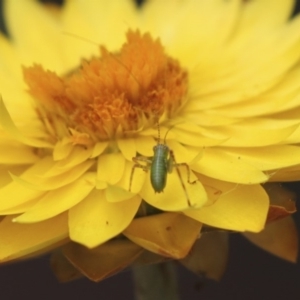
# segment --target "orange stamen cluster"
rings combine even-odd
[[[129,132],[133,132],[145,126],[145,119],[151,126],[163,113],[168,117],[172,116],[183,103],[187,90],[187,74],[180,66],[178,62],[166,55],[159,40],[154,41],[149,34],[142,35],[138,32],[128,31],[127,40],[118,54],[112,54],[101,46],[101,57],[97,57],[87,61],[83,61],[81,68],[67,76],[61,77],[52,72],[43,70],[41,66],[36,65],[29,68],[24,68],[24,76],[31,93],[37,101],[37,110],[42,117],[47,119],[47,127],[52,126],[52,130],[60,139],[71,130],[88,135],[93,141],[110,139],[120,134],[124,135]]]

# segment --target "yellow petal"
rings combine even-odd
[[[177,259],[185,257],[187,255],[195,241],[199,236],[202,224],[180,214],[172,213],[163,213],[147,217],[136,218],[123,233],[129,239],[148,250],[164,256],[171,257]]]
[[[279,169],[297,164],[299,163],[300,151],[300,147],[291,145],[273,145],[268,147],[246,148],[221,148],[228,156],[232,156],[234,158],[238,157],[239,160],[256,168],[260,170],[270,170]]]
[[[28,210],[32,209],[32,207],[38,203],[39,199],[38,198],[36,199],[32,199],[34,200],[27,201],[21,204],[13,206],[13,207],[2,210],[1,213],[3,215],[20,214],[25,212]]]
[[[192,207],[197,208],[201,207],[206,203],[207,199],[207,195],[205,190],[201,183],[197,179],[192,170],[190,173],[190,179],[193,184],[187,181],[188,175],[186,168],[182,166],[178,168],[181,175],[181,180],[175,168],[171,174],[167,174],[167,183],[164,191],[160,193],[156,193],[154,189],[151,184],[150,177],[150,172],[148,172],[144,185],[140,193],[141,197],[147,202],[153,206],[165,211],[180,211]]]
[[[9,141],[3,138],[1,138],[0,143],[0,164],[8,164],[12,165],[21,164],[26,164],[35,163],[39,158],[34,152],[32,148],[15,142]]]
[[[38,252],[43,249],[50,250],[53,246],[57,246],[62,243],[65,243],[68,236],[67,214],[62,214],[51,219],[33,224],[21,224],[13,223],[12,220],[13,216],[5,217],[0,223],[0,238],[1,242],[0,253],[0,260],[3,262],[12,260]]]
[[[134,168],[134,164],[132,162],[126,161],[124,174],[119,182],[116,183],[117,187],[123,189],[124,193],[124,197],[130,189],[131,193],[135,194],[139,193],[142,188],[147,177],[146,176],[146,172],[144,171],[140,168]],[[117,198],[113,199],[112,197],[109,197],[108,201],[117,201]]]
[[[296,17],[284,27],[280,28],[268,35],[256,31],[254,33],[258,40],[251,40],[247,33],[243,32],[241,36],[242,40],[233,40],[233,43],[228,45],[230,47],[222,47],[220,55],[213,54],[206,64],[206,68],[200,65],[194,71],[201,79],[201,84],[198,93],[201,109],[210,109],[249,100],[249,98],[255,97],[272,88],[282,80],[282,76],[292,68],[296,64],[299,59],[299,30],[300,18]],[[269,49],[275,49],[268,55],[261,55],[261,53],[269,52]],[[273,72],[268,72],[271,68]],[[201,74],[206,78],[201,78]]]
[[[117,142],[119,148],[124,157],[128,160],[131,161],[132,159],[136,154],[135,140],[127,138],[128,139],[118,139]]]
[[[271,113],[282,113],[284,118],[285,114],[281,112],[291,109],[297,108],[299,104],[299,92],[300,84],[299,80],[300,74],[300,69],[296,68],[287,73],[280,83],[279,83],[269,90],[245,101],[235,103],[231,105],[227,105],[221,108],[218,108],[217,113],[221,116],[226,115],[229,119],[229,117],[236,118],[241,118],[258,116],[262,116]]]
[[[21,77],[20,66],[18,59],[16,59],[15,50],[12,45],[9,41],[6,36],[4,36],[1,32],[0,37],[0,57],[2,58],[0,70],[0,73],[5,74],[6,78],[12,78],[9,76],[11,76],[17,80],[15,81],[21,81]]]
[[[204,147],[215,146],[221,144],[228,139],[229,136],[225,133],[226,134],[222,134],[221,131],[216,134],[213,135],[211,129],[210,131],[199,128],[198,132],[194,132],[189,129],[187,130],[179,128],[174,128],[174,133],[176,134],[177,140],[184,144],[191,146],[198,147]]]
[[[35,182],[32,182],[24,180],[20,177],[15,176],[11,174],[12,179],[16,182],[30,189],[41,191],[47,191],[57,189],[69,184],[75,181],[85,173],[94,163],[93,161],[88,161],[86,162],[81,164],[75,167],[70,171],[69,171],[57,176],[53,176],[49,178],[43,178],[45,177],[40,178],[36,178]]]
[[[202,158],[203,152],[203,147],[199,148],[194,147],[190,147],[184,146],[176,141],[172,140],[173,141],[167,141],[167,145],[171,151],[173,151],[174,158],[176,163],[184,163],[191,164],[191,162],[195,162]]]
[[[63,248],[63,253],[72,264],[91,280],[98,282],[120,271],[132,263],[143,251],[143,249],[130,241],[123,239],[125,240],[112,240],[94,249],[89,249],[75,243],[70,243]]]
[[[13,39],[16,48],[22,60],[26,64],[31,64],[34,62],[42,63],[46,68],[53,69],[59,72],[65,71],[65,67],[64,62],[59,45],[62,37],[61,32],[59,29],[59,22],[42,5],[37,2],[32,0],[19,2],[20,1],[10,0],[5,2],[5,13],[9,32]],[[26,34],[21,32],[19,28],[26,28]],[[39,41],[39,43],[32,43],[32,41]]]
[[[22,166],[24,165],[17,165],[13,166],[9,165],[3,165],[3,163],[0,167],[0,188],[2,188],[12,182],[12,177],[11,179],[10,172],[11,172],[14,174],[19,175],[23,173],[26,170],[27,166],[28,165]],[[1,204],[1,200],[0,202]]]
[[[28,186],[22,185],[14,181],[13,181],[0,189],[0,213],[4,215],[6,210],[23,204],[28,201],[31,201],[40,197],[45,193],[39,190],[28,189]],[[34,181],[39,175],[44,173],[50,168],[53,163],[52,157],[45,157],[29,168],[25,172],[20,175],[20,178],[26,181]]]
[[[135,140],[136,146],[136,152],[140,154],[147,157],[153,156],[153,151],[154,141],[152,137],[145,137],[141,136]]]
[[[81,201],[94,189],[95,183],[95,173],[87,173],[77,180],[65,186],[55,190],[47,192],[44,197],[41,198],[40,201],[29,210],[25,212],[25,213],[14,219],[15,222],[24,223],[29,223],[36,222],[48,219],[61,213],[69,209]]]
[[[107,188],[105,190],[105,196],[108,202],[118,202],[122,201],[127,200],[133,197],[132,193],[117,186],[107,186]]]
[[[260,119],[256,119],[252,118],[254,119],[244,121],[237,124],[222,128],[220,131],[228,136],[232,137],[225,141],[222,145],[233,147],[257,147],[273,145],[281,142],[286,140],[299,126],[299,120],[294,120]]]
[[[0,98],[0,124],[2,125],[6,132],[13,136],[14,138],[20,142],[25,144],[26,145],[32,146],[40,148],[52,148],[52,145],[48,142],[24,136],[15,125],[8,112],[1,97]]]
[[[62,169],[62,173],[65,169],[71,168],[81,163],[86,161],[90,157],[93,150],[91,148],[85,149],[81,147],[77,146],[79,147],[73,147],[72,151],[70,152],[69,156],[62,160],[58,161],[54,169],[58,172],[58,169]],[[48,171],[47,175],[49,176],[49,173],[51,173],[51,171]],[[59,173],[54,173],[57,174]]]
[[[209,50],[213,51],[214,47],[217,47],[224,42],[234,27],[239,6],[239,1],[230,1],[226,2],[216,1],[197,1],[193,0],[183,1],[152,1],[146,1],[142,22],[144,21],[143,28],[159,36],[165,45],[170,45],[168,51],[172,53],[175,57],[180,57],[184,65],[195,66],[195,61],[199,61],[199,57],[203,56],[204,62],[209,54]],[[165,18],[165,12],[172,16],[172,23]],[[195,49],[201,49],[201,53]],[[185,39],[185,43],[181,42]],[[152,18],[155,14],[155,19]]]
[[[218,200],[213,204],[202,208],[198,210],[194,210],[184,211],[184,214],[205,224],[215,227],[238,231],[244,231],[259,232],[264,228],[269,206],[269,201],[268,196],[264,190],[260,185],[253,185],[249,186],[245,185],[238,185],[235,189],[228,193],[220,196]]]
[[[89,57],[93,54],[98,54],[98,44],[105,44],[108,49],[113,50],[119,49],[119,46],[125,42],[125,33],[129,27],[136,28],[136,21],[135,7],[133,1],[116,1],[104,2],[102,1],[93,2],[93,5],[86,5],[86,2],[82,1],[66,1],[65,6],[62,12],[62,32],[66,33],[63,43],[64,55],[65,62],[70,69],[78,64],[78,60],[82,57]],[[106,25],[106,29],[102,26],[98,24],[100,19]]]
[[[265,229],[261,232],[256,234],[252,233],[244,233],[245,237],[256,245],[265,250],[283,259],[296,263],[298,254],[298,234],[297,229],[295,223],[291,217],[286,218],[273,222],[267,225]]]
[[[116,184],[122,177],[124,173],[125,165],[125,159],[123,155],[119,153],[111,153],[109,154],[104,154],[100,156],[99,156],[98,160],[97,173],[97,181],[102,182],[108,183],[112,185]]]
[[[54,161],[62,160],[63,159],[67,158],[70,154],[74,147],[74,146],[70,140],[69,138],[65,138],[60,141],[57,142],[53,151],[53,157]]]
[[[84,245],[89,248],[95,247],[114,237],[123,231],[130,223],[134,217],[137,211],[141,201],[140,197],[136,196],[128,200],[115,203],[108,202],[105,197],[105,193],[103,191],[95,190],[82,201],[70,209],[69,214],[70,237],[72,240]]]
[[[258,32],[263,36],[273,29],[275,29],[279,26],[286,22],[292,11],[294,5],[294,1],[290,0],[280,0],[275,2],[271,0],[260,1],[248,2],[243,5],[243,10],[239,25],[236,33],[239,39],[243,38],[243,40],[251,38],[257,38],[261,37],[256,35]],[[244,36],[245,32],[248,33]]]
[[[97,142],[93,148],[93,153],[92,151],[91,158],[92,158],[96,157],[103,153],[103,152],[106,148],[108,144],[107,142]]]
[[[268,176],[255,166],[241,160],[239,154],[231,155],[227,149],[224,151],[225,148],[216,148],[208,148],[204,149],[203,153],[203,157],[190,167],[193,169],[193,170],[210,177],[230,182],[249,184],[264,182],[268,180],[269,176]]]

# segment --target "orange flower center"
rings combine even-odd
[[[188,80],[187,72],[182,69],[177,61],[166,55],[159,40],[153,40],[149,34],[142,35],[138,32],[128,31],[127,36],[127,41],[118,53],[112,54],[103,47],[100,48],[101,56],[87,61],[83,61],[79,69],[66,76],[59,76],[53,72],[44,70],[41,66],[35,65],[29,68],[24,68],[24,76],[30,91],[37,103],[37,110],[49,132],[54,135],[57,140],[76,132],[83,135],[94,142],[101,140],[107,140],[119,135],[124,136],[134,133],[140,129],[154,125],[162,115],[169,118],[183,105],[187,91]]]

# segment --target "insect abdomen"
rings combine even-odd
[[[160,144],[154,147],[154,155],[152,159],[151,172],[150,176],[151,178],[151,182],[152,186],[156,193],[158,193],[162,192],[166,185],[167,174],[168,172],[167,163],[167,159],[169,151],[168,147]]]

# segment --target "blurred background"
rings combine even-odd
[[[180,295],[182,300],[192,300],[196,299],[209,300],[229,299],[234,300],[259,300],[264,299],[280,300],[284,299],[291,300],[300,300],[300,263],[296,264],[289,263],[267,253],[253,245],[239,234],[230,234],[230,248],[228,266],[223,278],[220,282],[202,279],[178,265]],[[50,259],[48,255],[33,260],[0,266],[0,299],[6,300],[25,299],[37,300],[68,299],[83,299],[92,300],[101,299],[105,300],[126,299],[134,299],[132,278],[129,270],[98,283],[93,283],[86,279],[81,279],[68,283],[59,283],[50,269]],[[300,197],[300,185],[297,183],[285,184]],[[300,233],[300,213],[298,212],[294,216]],[[0,28],[5,32],[4,20],[0,16]],[[295,14],[300,10],[300,0],[296,3]],[[61,3],[64,1],[42,1]]]

